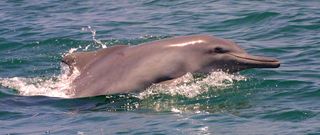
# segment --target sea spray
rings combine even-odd
[[[173,96],[178,95],[184,96],[190,98],[196,97],[198,95],[203,93],[208,92],[209,88],[223,89],[224,88],[231,86],[236,81],[246,80],[246,77],[238,74],[230,74],[220,71],[214,71],[216,72],[212,72],[204,77],[194,77],[191,73],[187,73],[187,74],[175,80],[169,84],[155,84],[150,87],[145,91],[138,94],[138,98],[142,98],[141,99],[158,94],[165,94]]]
[[[158,94],[165,94],[173,96],[178,95],[184,96],[190,98],[196,97],[198,95],[207,92],[211,88],[219,89],[223,89],[232,85],[235,81],[246,80],[246,77],[236,74],[229,74],[224,72],[218,71],[220,72],[213,72],[205,77],[200,79],[198,78],[194,78],[192,74],[188,73],[182,77],[181,77],[170,84],[155,84],[151,86],[137,95],[137,97],[141,99],[146,98]],[[11,88],[17,90],[19,95],[28,96],[42,95],[45,96],[67,98],[71,98],[74,93],[71,83],[81,73],[75,69],[71,75],[69,75],[69,69],[65,64],[61,65],[62,74],[48,78],[39,77],[31,78],[18,77],[8,78],[0,78],[0,84],[5,87]]]
[[[74,92],[71,86],[72,81],[81,73],[76,69],[74,69],[72,74],[70,75],[69,67],[65,64],[61,64],[61,74],[56,76],[53,76],[48,78],[42,77],[26,78],[22,77],[4,78],[0,78],[0,85],[13,89],[17,90],[18,94],[24,96],[40,96],[38,95],[44,96],[55,97],[66,98],[70,98],[73,96]]]
[[[84,27],[80,30],[84,31],[88,31],[91,32],[92,36],[92,40],[93,40],[95,44],[102,48],[107,48],[107,45],[101,42],[101,40],[96,39],[96,30],[91,27],[92,26],[86,26],[88,27]],[[87,49],[91,46],[89,45],[87,46],[86,46],[84,50],[89,50]]]

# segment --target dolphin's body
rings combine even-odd
[[[124,93],[140,91],[145,89],[153,84],[175,79],[180,77],[188,73],[208,73],[212,71],[219,70],[230,72],[235,72],[246,69],[255,68],[276,68],[280,66],[280,62],[276,59],[249,55],[235,43],[228,40],[206,35],[194,35],[192,36],[182,36],[155,41],[135,46],[120,45],[92,52],[80,52],[69,54],[63,58],[63,62],[69,65],[71,69],[77,68],[81,73],[71,84],[75,92],[74,97],[76,98],[120,93]]]

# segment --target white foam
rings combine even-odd
[[[71,48],[68,52],[67,54],[70,54],[78,50],[80,47],[78,48]]]
[[[245,77],[238,74],[230,74],[220,71],[216,71],[218,72],[213,72],[206,77],[202,79],[197,78],[193,78],[193,75],[190,73],[188,73],[184,76],[180,78],[169,84],[155,84],[147,89],[146,91],[139,93],[138,98],[142,98],[141,99],[149,97],[158,94],[165,94],[174,96],[177,95],[181,95],[190,98],[196,97],[198,95],[203,93],[208,92],[209,89],[213,87],[217,89],[222,89],[231,86],[235,81],[246,80],[246,78]]]
[[[71,82],[80,74],[78,70],[76,68],[71,75],[67,75],[69,74],[69,67],[66,65],[61,65],[62,69],[61,68],[62,72],[60,75],[51,77],[49,78],[38,77],[30,78],[19,77],[7,78],[0,78],[0,83],[2,86],[17,90],[19,95],[28,96],[35,96],[39,95],[46,96],[55,97],[66,98],[70,98],[73,96],[74,92],[72,91]]]
[[[198,95],[207,92],[211,88],[222,89],[231,86],[235,81],[246,80],[245,76],[230,74],[223,72],[213,72],[206,77],[201,79],[197,78],[194,78],[192,74],[188,73],[184,76],[180,78],[169,84],[155,84],[150,87],[144,91],[138,94],[138,98],[142,99],[158,94],[165,94],[173,96],[177,95],[181,95],[190,98],[196,97]],[[2,86],[14,89],[18,91],[19,95],[28,96],[32,96],[39,95],[52,97],[69,98],[73,96],[74,92],[71,86],[72,81],[81,73],[77,70],[73,71],[73,74],[69,76],[69,69],[66,65],[62,65],[62,74],[48,78],[39,77],[31,78],[18,77],[8,78],[0,78],[0,83]]]

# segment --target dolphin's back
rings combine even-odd
[[[117,51],[119,51],[130,46],[122,45],[118,45],[108,48],[106,48],[91,52],[78,52],[69,54],[63,57],[62,62],[68,65],[71,71],[74,71],[75,68],[81,72],[87,68],[87,66],[99,59],[103,57],[105,57]]]

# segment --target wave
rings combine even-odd
[[[151,96],[159,94],[165,94],[169,95],[174,96],[178,95],[187,97],[192,98],[203,93],[208,92],[209,88],[222,89],[231,86],[234,82],[242,80],[246,80],[246,77],[240,75],[228,74],[224,72],[220,71],[221,72],[213,72],[207,76],[199,79],[190,73],[188,73],[182,77],[177,79],[173,84],[155,84],[145,90],[136,96],[141,99],[150,97]],[[60,75],[48,77],[38,77],[30,78],[20,77],[4,78],[0,78],[0,84],[5,87],[13,89],[17,91],[19,95],[26,96],[44,96],[66,98],[72,98],[74,92],[71,84],[74,79],[81,73],[76,70],[69,77],[69,68],[66,64],[61,64],[62,72]]]
[[[184,96],[185,97],[192,98],[196,97],[196,96],[206,92],[212,88],[215,90],[226,88],[233,85],[233,83],[239,81],[248,79],[246,77],[238,74],[229,74],[221,71],[217,71],[211,73],[205,77],[203,79],[200,75],[200,78],[190,73],[188,73],[185,75],[177,79],[171,84],[155,84],[148,88],[146,91],[139,93],[138,97],[141,98],[145,98],[158,94],[165,94],[173,96],[178,95]]]
[[[38,77],[30,78],[20,77],[4,78],[0,78],[0,85],[9,88],[16,90],[17,90],[18,94],[24,96],[40,96],[38,95],[45,96],[54,97],[67,98],[71,98],[73,94],[71,86],[71,82],[81,73],[77,70],[74,70],[72,74],[69,77],[69,68],[66,64],[61,64],[61,69],[62,73],[60,75],[49,77]]]

